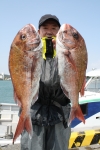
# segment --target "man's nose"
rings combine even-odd
[[[48,29],[47,32],[49,34],[53,34],[51,29]]]
[[[52,37],[53,35],[54,34],[50,31],[46,33],[47,38],[48,37]]]

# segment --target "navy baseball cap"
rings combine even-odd
[[[42,16],[39,21],[38,28],[40,28],[40,27],[46,20],[51,19],[55,20],[60,28],[60,25],[61,27],[59,20],[55,15],[47,14],[43,16]]]

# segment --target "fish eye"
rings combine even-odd
[[[76,40],[77,38],[78,40],[79,36],[77,32],[73,32],[72,35]]]
[[[67,30],[66,30],[64,31],[62,32],[66,34],[67,34]]]
[[[34,29],[33,32],[33,34],[36,34],[37,33]]]
[[[25,40],[26,39],[26,35],[23,34],[19,37],[23,40]]]

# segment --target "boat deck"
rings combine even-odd
[[[90,146],[77,148],[69,149],[70,150],[100,150],[100,145],[96,145],[98,144]],[[12,145],[8,145],[4,147],[0,147],[2,148],[0,150],[20,150],[20,144],[16,144]]]
[[[72,130],[71,137],[69,143],[69,150],[100,150],[100,127],[96,127],[89,129],[88,128],[84,129],[84,133],[82,128],[72,129],[70,130]],[[12,150],[12,149],[16,150],[20,150],[20,140],[21,136],[19,136],[15,142],[15,143],[13,146],[12,141],[13,135],[11,133],[9,128],[9,131],[7,128],[7,126],[5,125],[0,125],[0,150]],[[91,144],[90,144],[92,140],[93,141],[95,142]],[[7,133],[7,129],[8,130],[8,135]],[[8,127],[10,127],[9,125]],[[71,148],[72,147],[74,148]]]
[[[19,137],[16,141],[14,145],[12,145],[12,141],[13,135],[15,131],[18,121],[19,117],[18,116],[19,109],[17,105],[13,104],[0,104],[0,150],[10,150],[14,149],[15,150],[20,150],[20,135]],[[95,127],[91,121],[91,125],[90,127],[90,123],[88,127],[84,128],[81,127],[71,128],[72,131],[70,140],[69,145],[69,150],[100,150],[100,114],[98,114],[98,125],[97,123]]]
[[[13,145],[8,145],[3,147],[2,146],[0,150],[20,150],[20,144],[15,144]]]

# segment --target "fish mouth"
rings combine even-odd
[[[68,50],[73,49],[75,48],[75,42],[68,39],[65,39],[61,42],[64,44],[65,48],[70,49]]]
[[[30,37],[30,39],[27,43],[27,45],[40,44],[41,40],[39,35],[38,34],[33,38],[31,39]]]
[[[32,51],[38,47],[39,47],[39,46],[41,42],[42,41],[38,38],[37,38],[35,39],[34,39],[30,41],[27,43],[27,47],[31,48],[28,50],[31,51]]]
[[[41,38],[37,38],[33,39],[33,40],[28,42],[27,45],[39,44],[41,40],[39,39]]]
[[[72,41],[68,39],[64,39],[64,40],[57,39],[57,43],[61,48],[69,50],[72,49],[76,48],[75,47],[75,43]]]
[[[64,39],[63,38],[62,43],[73,45],[75,45],[75,42],[72,41],[68,39]]]
[[[36,51],[41,49],[42,47],[41,39],[39,35],[37,33],[37,36],[31,40],[28,41],[27,46],[32,48],[29,49],[32,51]]]
[[[37,43],[36,41],[34,45],[33,43],[33,47],[28,51],[32,51],[33,52],[34,51],[38,51],[39,50],[40,52],[40,48],[42,51],[42,45],[41,41],[37,41]]]

